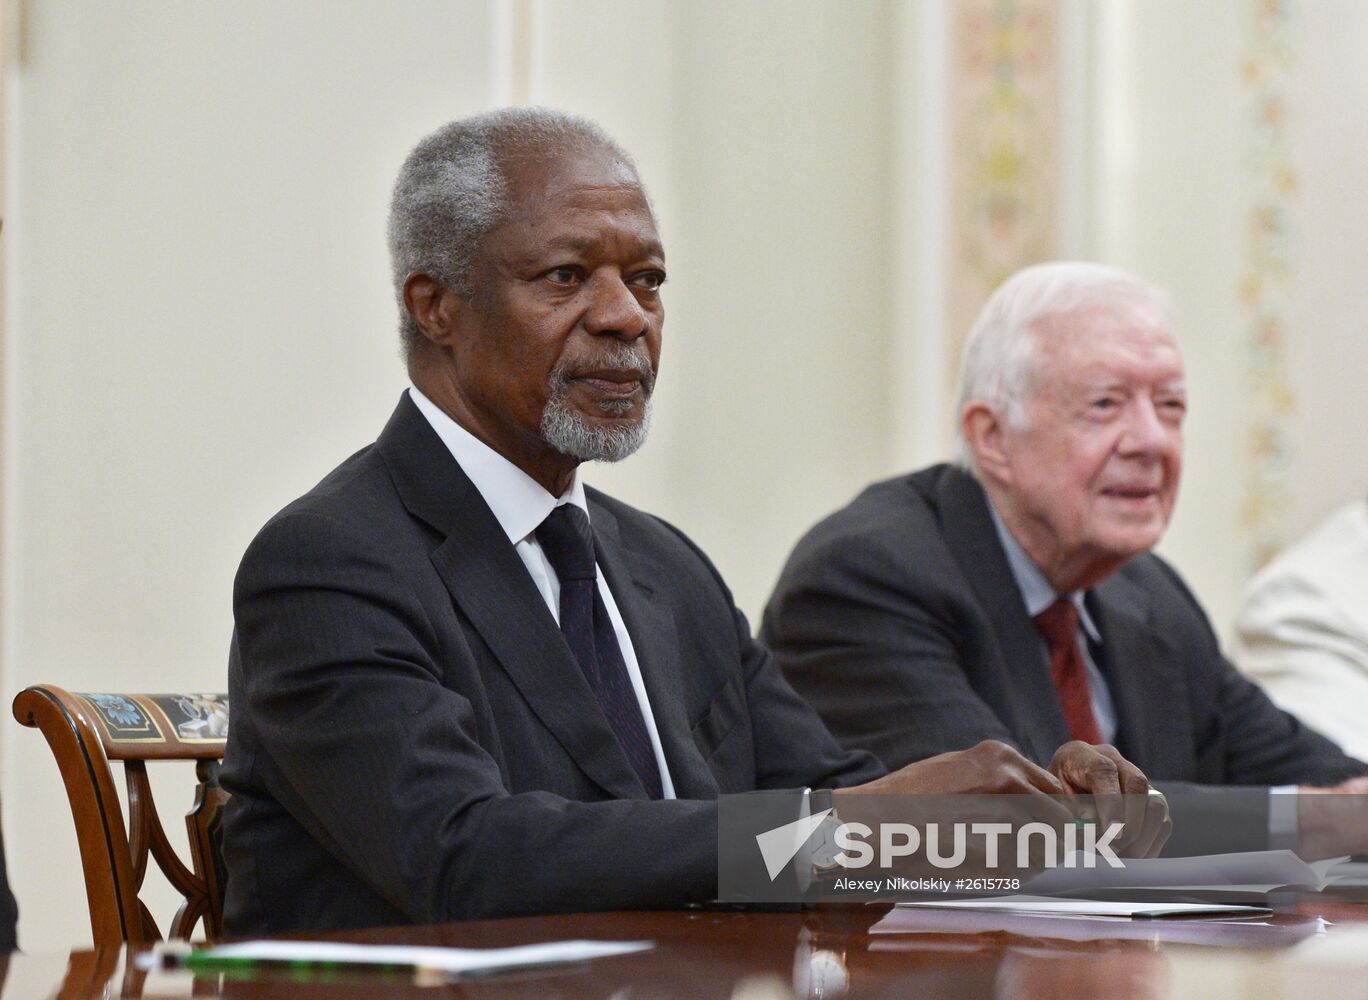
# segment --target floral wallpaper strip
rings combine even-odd
[[[957,375],[960,350],[973,319],[992,290],[1017,268],[1056,256],[1057,76],[1057,3],[1053,0],[960,0],[954,4],[953,47],[950,86],[950,225],[947,278],[949,376],[952,386]]]
[[[1240,510],[1240,530],[1245,539],[1247,568],[1251,571],[1264,564],[1283,544],[1281,530],[1288,507],[1294,457],[1288,419],[1296,404],[1287,369],[1290,294],[1295,275],[1295,213],[1298,178],[1293,162],[1289,98],[1295,66],[1295,3],[1291,0],[1247,0],[1249,37],[1241,68],[1246,100],[1244,164],[1251,198],[1246,210],[1247,252],[1239,291],[1245,334],[1244,382],[1248,411],[1244,442],[1245,473]]]

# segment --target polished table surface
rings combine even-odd
[[[132,950],[77,951],[68,956],[16,955],[11,958],[1,999],[222,996],[240,998],[438,996],[469,998],[735,998],[739,1000],[785,1000],[797,997],[1082,997],[1137,998],[1194,997],[1368,997],[1368,905],[1311,897],[1241,933],[1238,944],[1200,945],[1163,940],[1167,935],[1192,936],[1193,921],[1175,932],[1172,922],[1148,921],[1125,930],[1140,936],[1127,940],[1067,940],[1052,932],[1049,921],[1026,933],[990,930],[871,935],[868,929],[888,911],[887,906],[825,906],[801,913],[667,912],[591,914],[373,930],[326,937],[361,942],[490,947],[568,939],[652,940],[654,950],[573,966],[427,986],[404,974],[292,972],[282,968],[241,980],[218,975],[194,977],[182,970],[142,972]]]

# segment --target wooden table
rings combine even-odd
[[[1001,932],[869,935],[869,927],[885,914],[887,907],[826,906],[804,913],[659,912],[591,914],[375,930],[327,936],[352,941],[486,947],[576,938],[656,941],[653,951],[597,961],[586,965],[423,988],[404,976],[357,973],[329,978],[274,969],[248,980],[193,978],[183,971],[145,973],[134,967],[133,955],[121,949],[73,952],[68,958],[16,955],[10,961],[3,999],[203,996],[251,998],[306,997],[351,998],[405,996],[477,998],[734,998],[738,1000],[788,1000],[795,997],[1040,997],[1044,998],[1291,997],[1368,996],[1368,905],[1312,899],[1273,919],[1275,927],[1291,927],[1311,915],[1331,921],[1329,930],[1301,944],[1266,947],[1204,947],[1143,940],[1073,941]]]

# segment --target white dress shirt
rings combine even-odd
[[[409,395],[490,508],[528,572],[553,617],[559,622],[560,583],[535,536],[535,531],[555,507],[569,502],[589,515],[583,486],[577,472],[565,494],[556,498],[514,464],[486,445],[446,414],[415,387],[410,387]],[[634,647],[603,572],[597,567],[597,588],[609,615],[646,727],[660,772],[663,797],[671,800],[675,794]]]

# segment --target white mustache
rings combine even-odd
[[[655,376],[649,357],[644,351],[624,344],[606,350],[603,355],[592,358],[578,358],[571,361],[558,363],[550,372],[550,380],[553,386],[564,386],[572,379],[591,372],[603,370],[631,371],[639,376],[645,393],[649,395],[653,391]]]

